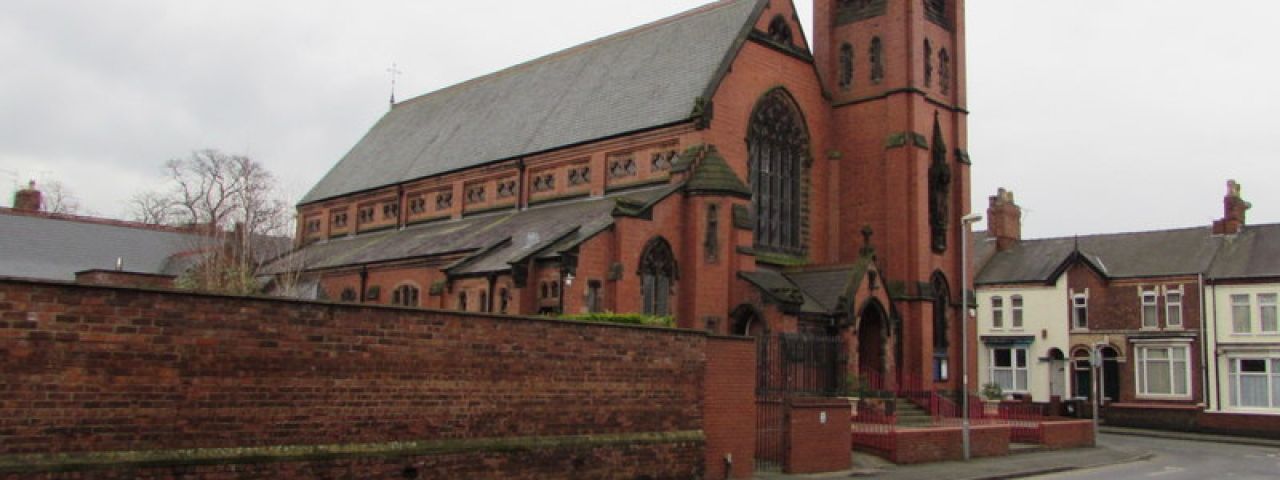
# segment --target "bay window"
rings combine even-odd
[[[1190,393],[1189,346],[1137,346],[1136,351],[1138,359],[1136,363],[1137,377],[1138,396],[1169,397],[1188,397]]]
[[[1280,408],[1280,359],[1254,358],[1231,358],[1229,364],[1229,402],[1232,407],[1251,408]]]
[[[1006,392],[1026,392],[1028,388],[1029,375],[1027,357],[1027,349],[1018,347],[991,348],[990,378]]]

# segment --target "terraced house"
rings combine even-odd
[[[1280,329],[1277,325],[1276,296],[1280,291],[1276,253],[1280,251],[1280,225],[1245,225],[1248,206],[1233,180],[1224,199],[1224,217],[1211,225],[1169,230],[1025,240],[1020,238],[1020,211],[1011,193],[1003,190],[989,200],[990,230],[979,236],[977,288],[981,383],[997,383],[1009,397],[1053,404],[1053,409],[1082,408],[1097,397],[1109,422],[1142,426],[1275,435],[1280,421]]]
[[[280,265],[303,265],[305,291],[333,300],[512,314],[634,312],[674,317],[677,326],[721,333],[810,332],[846,338],[849,367],[893,378],[907,374],[940,389],[958,390],[961,347],[961,216],[968,211],[970,164],[967,149],[963,0],[816,0],[812,46],[788,0],[724,0],[393,105],[391,109],[298,204],[300,248]]]

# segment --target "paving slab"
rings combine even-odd
[[[1061,450],[1044,450],[997,457],[980,458],[967,462],[957,461],[915,465],[896,465],[867,454],[854,453],[854,469],[844,471],[818,474],[792,475],[773,473],[758,473],[754,478],[762,480],[869,478],[891,480],[936,480],[940,479],[971,480],[1006,479],[1097,467],[1146,460],[1152,455],[1147,451],[1100,446],[1096,447]]]

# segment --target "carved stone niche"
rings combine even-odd
[[[884,15],[887,9],[887,0],[837,0],[837,4],[836,23],[841,24],[850,23]]]

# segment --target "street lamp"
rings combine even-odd
[[[968,294],[968,271],[969,261],[967,249],[972,224],[984,218],[978,214],[971,213],[961,218],[961,284],[962,316],[961,321],[962,369],[962,441],[963,457],[967,462],[971,457],[970,440],[969,377],[969,362],[968,324],[971,318]]]

